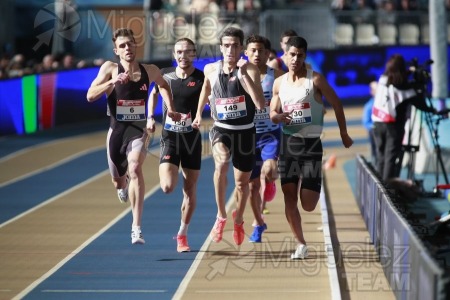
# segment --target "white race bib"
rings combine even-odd
[[[117,121],[138,121],[146,119],[145,112],[145,103],[144,99],[138,99],[136,100],[117,100],[116,117]]]
[[[291,112],[292,121],[288,124],[288,126],[292,125],[309,124],[312,122],[311,110],[310,103],[308,102],[302,102],[304,103],[288,104],[284,105],[283,110],[283,112]]]
[[[215,99],[215,102],[218,120],[235,119],[245,117],[247,114],[245,99],[244,95],[239,96],[227,98],[219,98]]]
[[[262,109],[261,110],[257,109],[255,111],[255,115],[254,120],[257,121],[266,120],[270,119],[269,113],[270,107],[269,108],[269,103],[267,100],[265,103],[265,107]]]
[[[178,121],[174,121],[168,116],[166,116],[166,120],[164,125],[164,129],[170,131],[175,132],[179,132],[184,133],[193,131],[191,114],[190,112],[187,114],[181,114],[181,119]]]

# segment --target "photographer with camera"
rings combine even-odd
[[[378,82],[372,114],[372,120],[374,123],[374,135],[376,147],[377,165],[377,170],[382,180],[387,184],[400,175],[402,152],[402,142],[405,131],[405,124],[408,117],[409,105],[413,105],[418,109],[427,112],[436,113],[435,108],[427,106],[425,91],[425,82],[421,82],[417,80],[418,76],[414,76],[415,81],[409,81],[408,78],[410,74],[403,56],[399,54],[395,54],[389,58],[386,64],[384,73],[380,77]],[[416,68],[415,72],[422,72],[424,71]]]

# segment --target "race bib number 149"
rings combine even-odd
[[[219,98],[215,99],[215,102],[217,114],[219,120],[235,119],[247,116],[247,113],[245,100],[245,96],[241,95],[241,96],[226,98]]]

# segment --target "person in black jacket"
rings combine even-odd
[[[389,58],[385,67],[385,71],[379,79],[375,96],[374,106],[372,112],[372,119],[374,123],[374,135],[376,147],[377,165],[377,170],[382,180],[387,183],[394,178],[399,177],[402,154],[402,142],[405,131],[405,124],[408,117],[408,113],[409,105],[413,105],[418,109],[427,112],[437,113],[435,109],[427,105],[425,99],[424,91],[419,89],[415,88],[415,84],[408,79],[409,73],[404,57],[399,54],[395,54]]]

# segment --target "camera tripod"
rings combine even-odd
[[[425,193],[427,196],[436,197],[442,196],[440,190],[450,188],[449,180],[445,169],[444,160],[443,162],[441,147],[439,143],[439,123],[446,118],[446,115],[441,113],[436,115],[430,112],[421,112],[420,117],[420,121],[418,134],[418,140],[416,145],[411,145],[412,134],[414,130],[417,115],[414,113],[411,114],[408,138],[408,144],[403,146],[404,151],[409,153],[409,160],[407,166],[407,178],[416,184],[422,184],[415,179],[415,172],[416,154],[420,148],[420,142],[422,138],[423,119],[424,119],[429,130],[433,146],[434,154],[436,159],[435,164],[435,186],[432,192]],[[445,183],[446,184],[439,184],[440,173],[442,173]],[[412,108],[412,113],[416,110]],[[423,190],[422,186],[419,187]]]

